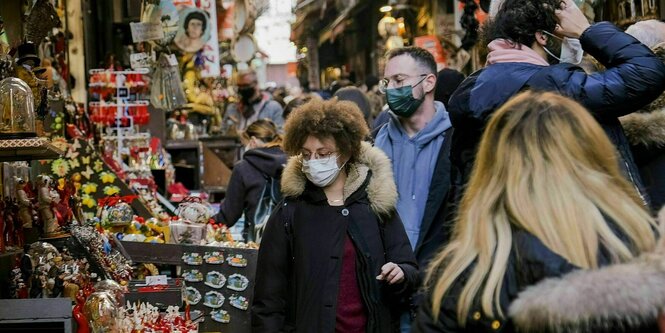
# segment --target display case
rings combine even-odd
[[[2,106],[2,117],[0,120],[0,139],[11,139],[31,137],[36,137],[35,126],[35,117],[34,98],[30,87],[21,79],[11,77],[0,81],[0,103]]]

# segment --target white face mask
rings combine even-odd
[[[338,155],[333,158],[307,160],[303,159],[302,164],[302,171],[313,184],[319,187],[325,187],[331,184],[336,179],[344,165],[341,167],[337,166]]]
[[[565,37],[563,39],[547,31],[542,31],[546,34],[554,38],[562,40],[561,52],[559,57],[555,56],[552,52],[545,47],[543,47],[548,54],[556,59],[561,63],[568,63],[577,65],[581,63],[584,53],[579,39],[576,39]]]

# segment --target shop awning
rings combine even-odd
[[[371,1],[358,1],[355,5],[347,7],[332,23],[324,28],[321,32],[319,36],[319,45],[324,44],[327,40],[332,40],[343,32],[346,26],[346,21],[352,18],[364,9],[371,4]]]

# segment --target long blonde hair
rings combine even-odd
[[[493,115],[482,137],[475,165],[464,196],[460,204],[451,242],[433,260],[426,278],[426,285],[433,290],[433,313],[438,314],[443,298],[457,279],[468,269],[470,274],[461,292],[457,306],[458,322],[464,326],[472,305],[478,296],[483,313],[492,318],[504,316],[499,303],[501,288],[512,246],[511,225],[535,236],[551,250],[575,265],[585,269],[598,267],[597,259],[600,243],[606,248],[613,262],[626,261],[639,253],[653,248],[655,244],[654,221],[645,209],[633,187],[620,174],[615,149],[599,125],[581,105],[569,99],[553,93],[525,92],[510,100]],[[617,231],[627,237],[629,244],[622,242],[606,221],[605,217],[612,219],[616,224]]]

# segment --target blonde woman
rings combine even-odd
[[[513,322],[508,319],[508,308],[521,290],[548,277],[557,277],[579,268],[588,269],[628,261],[644,251],[653,249],[655,244],[654,223],[635,190],[620,174],[616,151],[602,129],[585,109],[574,101],[552,93],[525,92],[510,100],[492,116],[482,137],[475,165],[465,194],[461,202],[452,240],[431,263],[426,280],[429,293],[414,326],[413,332],[513,332]]]

